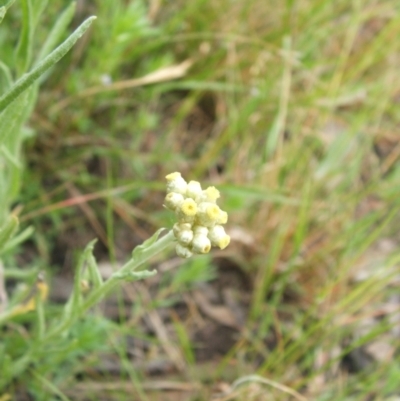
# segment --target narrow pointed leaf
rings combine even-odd
[[[92,16],[86,20],[59,46],[41,62],[28,73],[22,76],[7,93],[0,98],[0,112],[2,111],[18,98],[20,94],[26,90],[30,86],[45,72],[60,60],[72,47],[76,42],[86,31],[97,17]]]
[[[2,76],[1,80],[3,84],[5,90],[8,90],[11,86],[13,82],[12,75],[10,70],[6,64],[0,61],[0,73]],[[3,89],[0,85],[0,91],[4,90]],[[0,8],[0,12],[1,14],[1,10]],[[1,82],[0,84],[1,86]]]
[[[33,234],[34,230],[33,226],[29,226],[23,231],[19,234],[9,240],[4,247],[5,248],[1,248],[0,255],[6,253],[18,245],[23,242]]]
[[[77,3],[73,2],[65,9],[57,20],[52,29],[48,35],[46,40],[40,51],[36,61],[36,65],[43,59],[51,52],[66,30],[74,15]]]
[[[12,215],[5,224],[1,227],[0,232],[0,249],[4,248],[4,247],[16,231],[18,227],[19,223],[18,219],[16,216]]]
[[[18,44],[16,50],[16,57],[18,70],[19,74],[23,74],[28,68],[31,60],[32,52],[32,47],[34,27],[34,21],[32,0],[22,0],[21,3],[22,8],[23,24]]]
[[[133,250],[132,255],[133,259],[140,259],[141,256],[146,250],[148,248],[155,243],[158,239],[161,233],[164,229],[165,228],[161,228],[154,233],[153,236],[148,239],[138,246]]]
[[[0,7],[0,23],[1,23],[5,16],[8,9],[13,4],[15,0],[9,0],[6,4]]]
[[[3,5],[1,8],[0,6],[0,24],[4,18],[4,17],[6,13],[6,9]]]
[[[64,318],[69,319],[73,316],[79,312],[79,307],[82,301],[82,292],[81,285],[83,278],[84,270],[93,252],[94,246],[97,240],[92,240],[86,247],[84,251],[79,259],[78,265],[74,275],[74,285],[72,293],[64,309]]]
[[[134,271],[126,272],[118,272],[113,276],[116,278],[126,281],[131,281],[131,282],[140,280],[145,279],[149,277],[153,276],[158,272],[155,270],[144,270],[142,271],[137,271],[139,272]]]

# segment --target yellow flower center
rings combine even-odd
[[[213,185],[212,187],[208,187],[205,191],[206,195],[209,200],[214,201],[220,197],[220,193]]]
[[[217,220],[220,214],[220,210],[218,206],[216,205],[212,205],[208,207],[207,208],[206,213],[209,219],[213,220]]]
[[[185,216],[195,216],[197,212],[197,206],[196,202],[192,199],[188,198],[183,202],[181,206],[181,210]]]

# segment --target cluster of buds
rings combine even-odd
[[[166,176],[167,182],[167,195],[165,199],[165,206],[176,213],[178,221],[173,228],[173,232],[177,241],[176,250],[179,257],[188,258],[195,254],[204,254],[209,252],[212,246],[216,246],[223,250],[230,242],[230,237],[226,233],[222,225],[227,222],[228,216],[226,212],[221,210],[216,203],[220,195],[219,191],[214,187],[209,187],[203,191],[199,182],[195,181],[186,182],[178,171]]]

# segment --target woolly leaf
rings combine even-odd
[[[0,98],[0,111],[4,110],[8,106],[14,101],[44,73],[61,59],[72,47],[76,42],[86,31],[97,17],[92,16],[85,20],[67,39],[43,60],[28,73],[23,75],[18,81],[16,81],[12,88]]]

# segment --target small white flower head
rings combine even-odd
[[[220,196],[220,192],[213,186],[211,187],[209,187],[205,190],[204,190],[202,195],[203,201],[215,203],[216,201]]]
[[[198,207],[197,222],[201,225],[205,226],[206,227],[211,227],[217,223],[220,215],[221,214],[221,210],[216,204],[209,202],[201,202]]]
[[[182,194],[175,192],[171,192],[166,195],[165,199],[164,204],[167,208],[173,211],[175,211],[179,209],[184,201],[184,198]]]
[[[173,227],[173,232],[175,237],[178,235],[180,231],[189,230],[193,229],[192,228],[192,225],[188,223],[175,223]]]
[[[201,196],[203,191],[202,190],[200,183],[196,181],[190,181],[187,186],[186,196],[195,200],[196,200]]]
[[[206,235],[197,234],[193,236],[192,247],[192,251],[195,253],[200,254],[204,254],[209,252],[211,248],[211,242]]]
[[[217,244],[218,247],[222,250],[226,248],[230,243],[231,238],[230,237],[229,235],[225,235],[225,237],[221,238]]]
[[[194,217],[196,215],[198,207],[196,203],[193,199],[189,198],[186,198],[180,206],[179,211],[179,213],[183,215],[184,216],[190,217]]]
[[[225,248],[229,245],[230,241],[230,237],[226,233],[224,229],[221,225],[216,225],[210,229],[208,233],[208,237],[210,240],[212,245],[215,246],[220,247],[218,248],[223,249]]]
[[[209,231],[210,230],[206,227],[199,225],[197,225],[193,227],[194,236],[195,235],[200,235],[207,236]]]
[[[209,187],[203,191],[199,182],[195,181],[186,182],[178,171],[166,176],[167,182],[167,195],[165,199],[165,206],[169,209],[175,212],[178,221],[173,227],[173,233],[177,241],[176,250],[179,257],[188,258],[195,254],[204,254],[209,252],[213,245],[223,250],[230,242],[230,237],[226,233],[222,225],[227,223],[228,217],[227,213],[221,210],[217,204],[217,200],[220,196],[220,192],[214,187]]]
[[[181,173],[177,172],[175,172],[166,176],[167,184],[167,193],[174,192],[179,193],[184,195],[186,192],[187,188],[187,184],[185,180],[181,177]]]
[[[220,210],[220,211],[219,215],[217,219],[217,224],[221,225],[226,224],[228,220],[228,216],[227,212]]]
[[[175,236],[178,242],[183,245],[185,246],[189,246],[191,243],[193,239],[194,235],[193,231],[189,229],[190,230],[182,230],[176,235]]]

